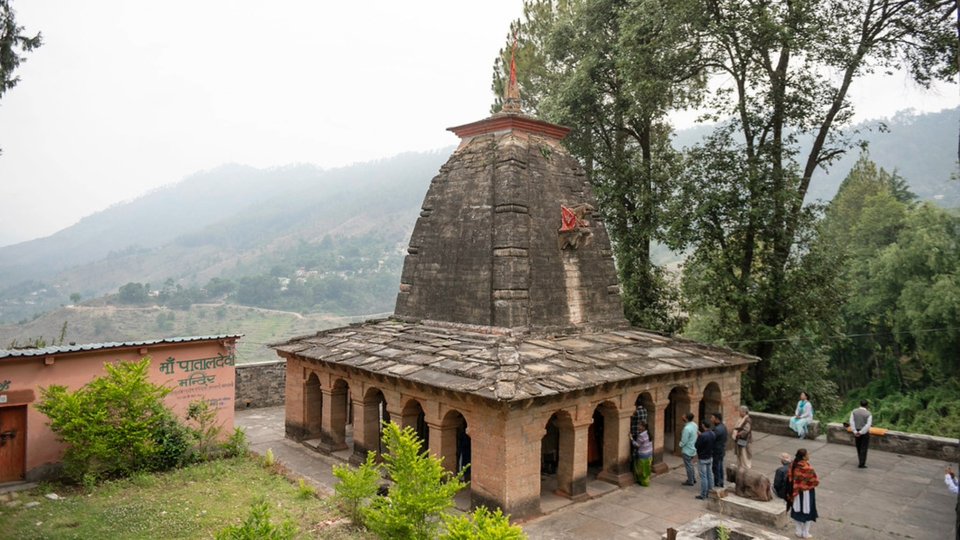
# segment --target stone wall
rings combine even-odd
[[[756,431],[787,437],[796,437],[796,433],[789,428],[789,422],[792,416],[763,413],[751,411],[750,416],[752,420],[752,429]],[[807,439],[814,439],[820,435],[821,426],[819,420],[813,420],[808,426]]]
[[[236,365],[235,409],[241,409],[276,406],[284,404],[286,374],[286,360],[281,360],[274,361],[243,364]]]
[[[941,460],[950,463],[957,463],[960,459],[960,448],[958,439],[955,439],[895,431],[888,431],[883,435],[871,435],[870,442],[870,451],[877,450]],[[841,423],[830,423],[827,427],[827,442],[832,443],[854,446],[854,437]]]

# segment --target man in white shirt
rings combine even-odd
[[[857,451],[859,464],[858,468],[866,468],[866,460],[870,437],[869,433],[872,425],[872,415],[868,409],[868,404],[867,400],[860,400],[860,407],[851,412],[849,424],[855,437],[855,443]]]
[[[945,473],[945,477],[944,479],[949,491],[954,495],[958,495],[958,491],[960,491],[960,488],[958,488],[958,481],[957,477],[955,473],[951,467],[947,467]]]

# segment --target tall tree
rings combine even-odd
[[[0,99],[9,90],[16,86],[21,79],[13,74],[24,58],[24,54],[33,50],[40,46],[42,42],[40,32],[32,37],[24,35],[24,27],[18,25],[15,17],[15,13],[10,4],[10,0],[0,0]]]
[[[670,128],[665,119],[667,111],[683,104],[701,88],[700,70],[686,68],[692,65],[698,49],[687,38],[690,33],[683,8],[691,3],[624,0],[586,0],[575,2],[532,0],[525,3],[524,19],[513,24],[512,33],[519,41],[519,56],[521,95],[528,109],[551,121],[571,126],[573,130],[565,144],[583,161],[600,203],[600,212],[612,239],[624,295],[626,316],[634,323],[661,330],[675,331],[678,320],[670,305],[670,289],[661,270],[651,262],[651,245],[658,237],[658,218],[671,177],[676,174],[677,155],[669,143]],[[494,89],[501,89],[512,48],[509,43],[495,64]]]
[[[824,168],[853,145],[852,134],[845,132],[854,112],[847,94],[858,77],[873,71],[906,67],[918,83],[925,86],[937,79],[947,80],[956,73],[955,0],[700,0],[699,20],[705,65],[719,84],[708,103],[723,125],[691,153],[682,188],[677,189],[671,231],[673,247],[692,246],[688,278],[712,281],[689,287],[694,305],[725,318],[726,325],[714,327],[718,334],[714,336],[762,358],[751,370],[746,395],[758,403],[779,404],[785,399],[773,393],[766,381],[781,375],[770,371],[805,363],[806,352],[796,356],[784,345],[801,330],[816,332],[830,331],[830,325],[817,321],[830,321],[829,288],[836,281],[817,273],[830,270],[830,262],[813,258],[831,255],[810,249],[817,209],[804,202],[817,168]],[[813,139],[809,150],[802,153],[797,143],[799,136]],[[828,288],[813,294],[805,286]]]

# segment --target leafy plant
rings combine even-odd
[[[245,456],[249,451],[249,442],[243,429],[236,427],[233,433],[222,446],[223,456],[230,458]]]
[[[216,540],[286,540],[294,538],[297,533],[297,526],[287,518],[278,525],[271,522],[269,507],[265,499],[260,498],[253,505],[248,516],[242,524],[227,527],[217,532],[215,536]]]
[[[717,540],[730,540],[730,530],[725,526],[721,524],[717,526],[716,531],[717,536]]]
[[[67,475],[76,480],[82,480],[88,473],[98,477],[125,476],[140,470],[163,470],[182,464],[189,448],[190,431],[180,423],[162,401],[171,390],[150,382],[146,375],[151,360],[145,359],[139,362],[122,362],[115,365],[105,364],[106,375],[95,379],[73,393],[60,384],[41,389],[42,398],[36,408],[50,418],[50,428],[69,446],[64,456],[64,468]]]
[[[216,422],[217,413],[216,409],[212,409],[207,401],[199,400],[189,403],[186,419],[196,424],[195,433],[196,445],[194,449],[198,459],[205,461],[212,459],[218,455],[220,449],[216,441],[222,428]]]
[[[274,454],[272,448],[268,448],[263,457],[263,463],[266,468],[272,468],[276,463],[276,459]]]
[[[444,469],[440,460],[422,449],[422,443],[411,426],[402,429],[394,423],[384,423],[383,436],[387,451],[384,455],[384,468],[393,482],[388,495],[374,498],[369,506],[360,511],[367,527],[382,538],[424,540],[435,538],[440,527],[442,513],[453,506],[453,496],[467,485],[462,479],[465,469],[455,475]]]
[[[447,531],[440,536],[440,540],[524,540],[528,537],[519,526],[509,524],[509,517],[504,515],[500,509],[492,512],[483,506],[477,508],[470,514],[459,516],[445,516],[444,521]]]
[[[308,499],[316,495],[316,489],[312,486],[306,483],[306,482],[302,477],[298,481],[298,486],[297,497],[301,499]]]
[[[333,474],[339,481],[335,487],[335,499],[355,524],[362,525],[361,511],[376,497],[381,476],[374,452],[369,452],[366,461],[357,468],[353,468],[346,465],[338,465],[333,468]]]

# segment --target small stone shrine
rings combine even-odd
[[[657,470],[663,471],[662,453],[675,451],[684,412],[723,412],[731,429],[740,400],[741,373],[756,359],[732,351],[668,337],[630,326],[623,317],[619,284],[604,224],[591,214],[597,205],[583,169],[560,143],[570,129],[523,115],[513,76],[502,111],[484,120],[450,129],[463,140],[430,185],[408,247],[394,316],[295,338],[273,347],[286,361],[286,435],[332,453],[348,452],[356,461],[381,450],[380,426],[383,419],[414,427],[429,449],[453,472],[468,464],[472,505],[499,507],[517,519],[539,514],[541,493],[554,492],[575,500],[586,498],[588,481],[598,479],[620,485],[631,484],[629,435],[631,416],[641,403],[648,413]]]

